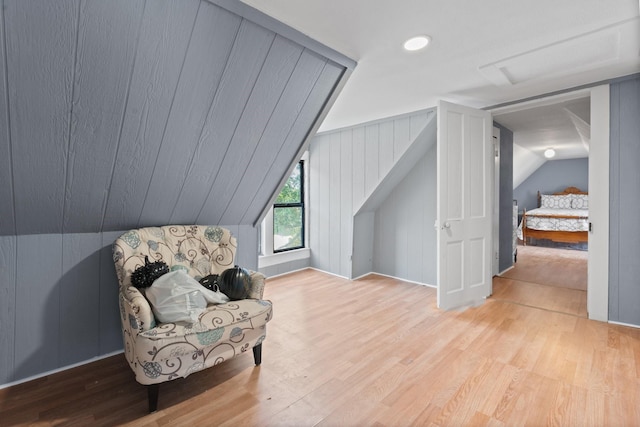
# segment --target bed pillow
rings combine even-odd
[[[567,195],[541,195],[541,208],[564,209],[572,209],[572,201],[574,195],[569,194]]]
[[[587,209],[589,208],[588,199],[588,195],[584,194],[576,194],[573,199],[572,202],[572,206],[571,204],[572,209]]]

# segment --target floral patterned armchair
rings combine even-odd
[[[251,289],[247,299],[209,306],[199,317],[199,321],[192,324],[183,322],[169,323],[156,322],[151,306],[141,291],[131,285],[131,274],[138,267],[144,264],[146,255],[151,262],[161,260],[167,264],[171,271],[182,269],[197,280],[210,274],[219,274],[233,266],[237,243],[229,231],[221,227],[192,225],[152,227],[127,231],[113,243],[113,258],[119,283],[119,297],[125,356],[139,383],[148,386],[149,412],[156,411],[160,383],[189,375],[217,364],[252,349],[256,366],[261,363],[261,347],[266,335],[266,325],[272,316],[272,303],[262,299],[265,282],[265,276],[257,272],[251,272]]]

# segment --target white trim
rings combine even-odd
[[[343,276],[327,271],[319,269],[314,267],[309,266],[307,267],[303,267],[303,268],[292,271],[290,271],[272,276],[269,276],[269,278],[281,277],[286,275],[305,270],[312,270],[316,271],[337,277],[350,281],[353,281],[347,277]]]
[[[588,233],[588,272],[587,295],[587,311],[589,319],[604,321],[608,321],[609,275],[609,168],[610,146],[610,89],[608,84],[591,88],[591,140],[589,154],[589,220],[593,227],[592,231]]]
[[[371,272],[368,272],[358,276],[351,279],[349,280],[354,280],[352,281],[358,280],[372,274],[376,274],[376,273],[369,271]]]
[[[2,389],[10,387],[24,383],[50,375],[98,361],[104,359],[111,357],[118,354],[122,354],[125,350],[120,350],[113,352],[109,353],[69,365],[59,368],[41,373],[25,378],[12,382],[4,384],[0,384],[0,389]]]
[[[516,267],[513,265],[509,267],[502,271],[497,275],[494,277],[498,277],[501,276],[510,270]]]
[[[302,268],[277,274],[269,276],[266,277],[269,279],[271,279],[280,277],[295,273],[306,270],[311,269],[311,267],[304,267]]]
[[[369,272],[361,275],[351,280],[353,280],[354,281],[360,279],[369,275],[376,275],[385,277],[409,283],[418,285],[432,288],[437,289],[437,286],[421,282],[410,280],[403,278],[398,277],[381,273],[371,271]]]
[[[338,274],[323,270],[313,267],[308,267],[308,269],[311,269],[323,273],[341,278],[351,281],[352,279],[347,278],[349,277],[343,276]]]
[[[590,220],[593,224],[594,231],[589,233],[587,303],[588,319],[603,321],[608,321],[609,255],[609,148],[610,116],[609,106],[610,88],[608,84],[584,88],[580,88],[556,94],[513,103],[488,109],[494,116],[505,113],[586,97],[590,97],[591,107],[591,140],[589,154],[589,192]]]
[[[621,322],[613,321],[608,321],[609,324],[619,325],[622,326],[629,327],[637,329],[640,329],[640,325],[630,324]]]
[[[299,249],[267,255],[260,256],[258,260],[258,268],[264,268],[284,263],[289,262],[310,258],[311,254],[310,249],[306,248]]]
[[[590,96],[591,88],[583,88],[585,89],[568,90],[570,91],[538,97],[524,101],[511,103],[507,105],[492,107],[487,108],[491,112],[493,116],[502,114],[509,113],[531,108],[551,105],[563,102]]]
[[[301,157],[295,164],[299,164],[299,161],[303,161],[304,195],[305,214],[304,216],[305,226],[304,235],[305,247],[296,250],[274,253],[273,250],[273,205],[268,209],[263,220],[260,224],[260,244],[261,252],[258,263],[259,268],[271,266],[287,262],[306,258],[310,257],[310,251],[308,256],[299,256],[294,255],[291,259],[285,256],[268,261],[271,257],[275,257],[286,253],[309,250],[309,177],[309,152],[305,151]]]
[[[337,277],[342,278],[349,281],[355,281],[364,277],[372,274],[390,278],[401,281],[409,283],[437,289],[437,286],[433,285],[401,278],[372,271],[364,274],[352,279],[350,279],[347,277],[313,267],[306,267],[301,269],[296,270],[269,277],[269,278],[273,278],[283,276],[297,272],[305,270],[312,270],[316,271]]]

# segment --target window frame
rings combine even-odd
[[[311,257],[311,252],[309,247],[311,234],[310,233],[310,195],[312,190],[310,186],[311,164],[309,160],[309,152],[305,150],[300,159],[305,160],[304,167],[305,179],[304,183],[305,189],[305,248],[276,253],[273,253],[273,204],[270,205],[259,227],[259,245],[258,266],[260,271],[271,268],[276,268],[280,265],[303,260]]]
[[[274,244],[274,238],[271,239],[271,252],[274,254],[278,254],[295,250],[298,250],[306,248],[306,231],[307,226],[306,219],[306,210],[305,206],[306,188],[305,159],[300,159],[295,167],[299,167],[300,173],[300,202],[284,203],[274,203],[272,207],[272,212],[273,212],[271,220],[272,224],[272,237],[275,236],[275,227],[276,209],[296,208],[301,208],[301,245],[297,246],[280,249],[275,249]]]

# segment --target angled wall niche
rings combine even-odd
[[[406,177],[435,142],[435,109],[429,109],[319,134],[313,138],[310,148],[310,226],[311,266],[344,277],[351,278],[371,271],[368,266],[372,264],[374,234],[371,228],[375,223],[375,211],[389,196],[397,185]],[[429,132],[433,133],[430,140]]]

